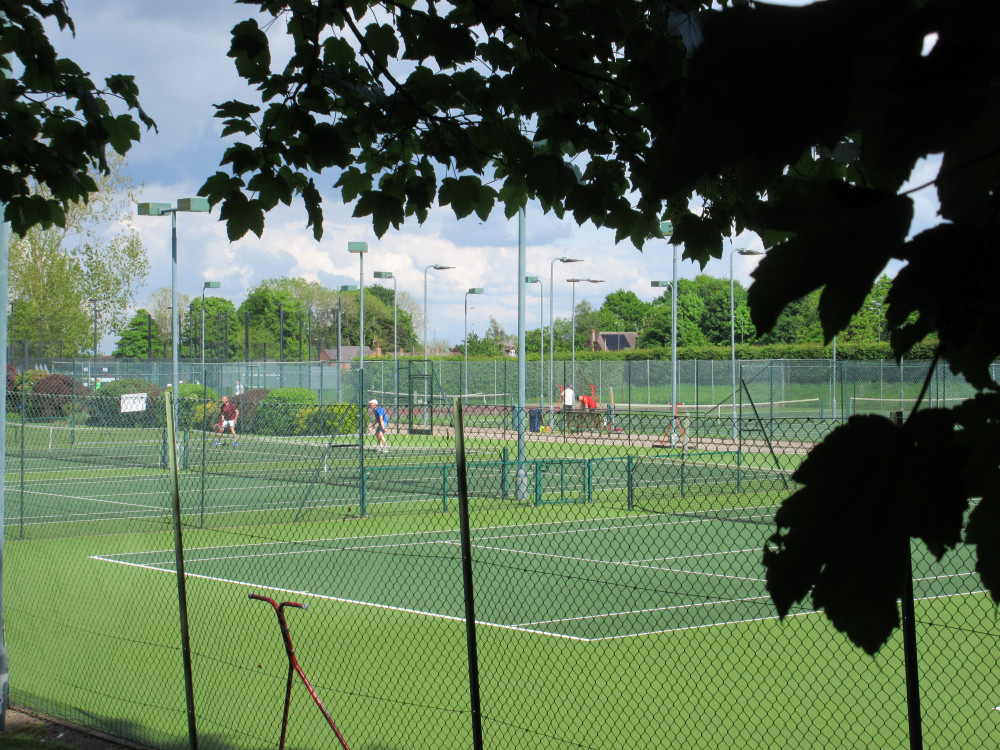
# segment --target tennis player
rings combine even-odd
[[[377,399],[370,399],[369,405],[373,411],[374,425],[378,444],[377,449],[381,452],[388,452],[385,433],[387,428],[388,419],[384,408],[379,405]]]
[[[224,433],[227,426],[234,439],[234,446],[238,446],[238,442],[235,435],[235,425],[239,415],[239,411],[235,404],[231,403],[226,395],[221,397],[221,417],[219,425],[217,427],[221,433]],[[220,445],[221,440],[216,440],[213,445]]]

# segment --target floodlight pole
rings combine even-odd
[[[424,273],[424,319],[423,321],[424,357],[427,361],[429,352],[427,337],[427,312],[428,314],[427,301],[428,297],[427,294],[428,286],[427,288],[428,271],[432,269],[435,270],[445,270],[452,269],[455,267],[436,264],[425,266]]]
[[[363,370],[364,366],[364,271],[363,261],[364,254],[368,252],[368,246],[366,242],[348,242],[348,251],[353,254],[357,254],[359,258],[360,273],[359,278],[360,300],[359,322],[360,334],[359,346],[360,358],[360,369]]]
[[[544,303],[544,299],[543,286],[539,276],[525,276],[525,283],[538,283],[540,292],[540,349],[539,372],[539,416],[544,408]]]
[[[465,311],[464,324],[464,374],[463,395],[468,393],[468,296],[471,294],[476,295],[480,295],[484,293],[483,288],[469,288],[465,294],[464,299],[464,307]]]
[[[734,284],[734,258],[736,254],[747,256],[764,254],[762,252],[743,248],[732,248],[730,255],[730,292],[731,314],[731,367],[732,389],[732,436],[734,441],[738,440],[737,393],[736,359],[735,354],[735,307]]]
[[[554,374],[554,309],[553,305],[554,299],[553,287],[554,267],[555,262],[569,263],[582,262],[583,259],[579,259],[560,256],[550,261],[550,315],[549,319],[550,349],[549,388],[549,424],[550,428],[554,428],[554,384],[553,380]]]
[[[173,407],[175,425],[179,420],[179,401],[177,397],[179,390],[179,355],[178,350],[179,328],[179,314],[177,296],[177,231],[176,216],[177,212],[209,212],[211,207],[207,198],[178,198],[176,207],[166,203],[138,203],[138,216],[160,216],[169,214],[171,218],[171,307],[172,373],[174,393]]]
[[[373,274],[376,279],[392,279],[393,283],[393,346],[394,378],[393,382],[394,394],[394,410],[398,410],[398,340],[397,333],[398,329],[397,322],[397,281],[392,272],[377,271]]]
[[[597,283],[603,283],[603,279],[590,279],[572,278],[566,280],[571,283],[573,289],[572,298],[571,321],[571,380],[570,384],[575,395],[577,391],[575,380],[575,333],[575,290],[576,284],[580,282]]]

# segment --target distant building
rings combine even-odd
[[[636,343],[638,336],[638,332],[597,332],[591,328],[590,343],[590,349],[593,351],[617,351],[632,350],[636,348]]]
[[[357,359],[360,359],[362,347],[351,345],[341,345],[341,362],[345,364]],[[321,349],[319,356],[320,362],[337,362],[337,348]],[[370,347],[366,345],[363,349],[365,357],[372,357],[373,353]]]

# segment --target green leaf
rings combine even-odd
[[[794,188],[760,212],[771,225],[785,228],[798,234],[769,251],[752,275],[755,280],[748,299],[755,327],[762,331],[771,330],[785,305],[823,287],[819,312],[827,342],[846,326],[865,300],[866,295],[890,258],[899,253],[912,220],[913,210],[911,198],[881,191],[846,186],[836,182],[798,180],[789,185]]]
[[[259,201],[250,199],[242,192],[229,192],[223,201],[220,211],[220,219],[226,222],[228,236],[231,242],[242,238],[249,231],[253,231],[259,239],[262,235],[264,228],[264,212]]]
[[[899,429],[886,419],[876,416],[854,417],[832,433],[810,453],[792,478],[804,485],[782,504],[775,518],[778,530],[768,541],[764,553],[768,590],[782,618],[811,592],[813,607],[822,608],[834,626],[870,655],[879,650],[899,623],[897,600],[904,594],[909,573],[910,536],[920,537],[936,555],[957,544],[965,502],[960,472],[960,451],[955,447],[950,414],[934,409]]]
[[[238,74],[252,83],[262,83],[269,73],[270,55],[267,36],[258,26],[254,18],[238,23],[232,30],[232,39],[228,56],[234,59],[235,64]]]
[[[373,190],[365,192],[358,201],[353,216],[359,218],[368,215],[373,216],[373,227],[378,237],[384,236],[390,224],[398,228],[404,219],[403,202],[397,197],[378,190]]]

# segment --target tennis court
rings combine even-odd
[[[585,641],[643,636],[692,628],[775,619],[759,563],[766,527],[753,523],[712,521],[663,515],[639,514],[556,522],[515,524],[474,529],[471,541],[476,577],[477,619],[481,625]],[[398,611],[451,620],[464,620],[464,598],[460,587],[428,587],[425,582],[455,579],[461,561],[458,530],[443,530],[220,545],[189,550],[185,558],[186,574],[252,589]],[[977,591],[978,580],[970,570],[951,570],[917,583],[918,595],[951,596]],[[161,571],[175,572],[172,549],[95,555],[97,560]],[[690,528],[712,524],[711,533]]]
[[[654,433],[528,434],[522,462],[511,430],[487,426],[467,436],[472,571],[485,724],[491,747],[680,747],[691,736],[724,747],[819,746],[835,731],[854,746],[900,747],[906,735],[905,682],[895,641],[874,661],[850,646],[808,602],[779,626],[765,584],[760,552],[804,446],[818,440],[809,423],[740,422],[738,442],[726,418],[713,439],[671,449]],[[190,428],[181,434],[178,455],[185,566],[199,726],[229,748],[273,746],[285,686],[284,655],[272,614],[248,599],[249,592],[310,604],[289,618],[299,657],[347,737],[360,745],[389,746],[405,735],[414,747],[468,747],[469,669],[454,439],[442,434],[391,435],[389,454],[354,436],[240,434],[238,444],[213,445],[215,436]],[[45,607],[17,610],[9,622],[14,659],[33,668],[18,680],[20,694],[50,692],[111,732],[141,704],[144,725],[136,735],[157,747],[181,744],[186,728],[177,639],[177,580],[165,435],[160,427],[116,428],[29,423],[8,432],[7,517],[11,558],[10,590]],[[975,697],[926,719],[927,736],[990,737],[990,672],[996,627],[962,630],[962,620],[993,612],[966,555],[935,562],[914,546],[918,615],[925,642],[942,645],[921,664],[931,693],[959,679]],[[293,690],[291,747],[325,747],[330,731]]]

